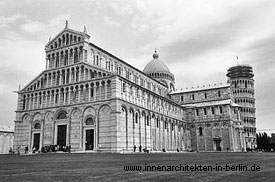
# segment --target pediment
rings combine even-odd
[[[67,28],[64,29],[46,44],[46,46],[45,46],[47,50],[56,49],[61,47],[71,45],[69,44],[74,44],[81,41],[89,40],[90,36],[85,32],[82,32],[74,30]]]
[[[22,87],[24,88],[19,91],[21,92],[26,92],[31,91],[36,89],[41,85],[41,81],[45,71],[42,72],[38,75],[24,87]]]

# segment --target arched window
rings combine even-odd
[[[40,123],[36,123],[34,126],[34,129],[41,129],[41,127]]]
[[[159,126],[159,119],[157,119],[157,129]]]
[[[65,113],[63,112],[59,114],[57,118],[58,119],[66,119],[67,117]]]
[[[94,125],[94,121],[92,117],[88,117],[90,118],[87,118],[85,123],[87,124],[85,125]]]
[[[202,127],[199,127],[199,136],[202,136],[203,135],[203,131]]]
[[[138,123],[138,113],[136,113],[135,120],[136,123]]]

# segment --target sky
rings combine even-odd
[[[152,54],[156,48],[159,53],[159,59],[166,63],[170,70],[175,76],[177,90],[212,84],[227,83],[226,73],[228,68],[240,64],[248,64],[253,67],[255,77],[257,130],[262,131],[269,129],[268,133],[275,132],[275,122],[273,118],[275,98],[275,50],[275,1],[271,0],[229,0],[131,0],[83,0],[79,1],[71,0],[56,0],[52,1],[44,0],[0,0],[0,106],[1,110],[0,125],[14,125],[15,115],[17,104],[17,94],[13,92],[18,90],[19,86],[23,87],[45,69],[45,54],[44,49],[50,37],[53,37],[63,30],[67,19],[69,23],[69,28],[82,31],[85,25],[93,43],[141,70],[152,58]]]

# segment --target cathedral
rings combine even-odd
[[[153,58],[145,67],[143,72],[112,54],[90,42],[90,38],[85,27],[83,32],[70,29],[66,20],[65,28],[45,45],[46,58],[46,69],[39,74],[24,87],[18,91],[18,101],[15,120],[14,149],[28,147],[38,150],[46,146],[57,146],[61,147],[70,146],[72,152],[103,152],[122,153],[133,152],[135,148],[141,148],[151,152],[208,151],[243,151],[248,148],[255,148],[256,142],[254,83],[252,66],[246,65],[239,65],[229,68],[226,75],[228,79],[227,84],[207,86],[177,91],[174,75],[160,58],[157,50],[153,54]]]

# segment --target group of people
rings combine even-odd
[[[146,152],[144,153],[149,153],[149,151],[146,146],[144,149],[143,148],[142,150],[142,145],[140,145],[139,148],[139,152],[142,152],[142,151],[143,150],[143,152]],[[138,146],[134,145],[134,152],[136,152],[137,147]],[[164,149],[163,147],[162,152],[166,152],[165,147]],[[177,150],[175,151],[180,152],[178,148],[177,149]]]
[[[70,153],[71,151],[71,147],[70,145],[68,146],[52,145],[48,145],[46,146],[42,146],[40,151],[37,152],[46,153],[56,152],[59,151],[66,152]],[[34,151],[36,152],[37,151],[34,147],[33,150]]]
[[[143,149],[143,151],[144,152],[149,153],[149,151],[146,146],[144,149],[143,148],[142,150],[142,145],[140,145],[139,148],[139,153],[140,151],[141,153]],[[134,152],[136,152],[137,147],[138,146],[134,145]]]
[[[59,151],[66,152],[70,153],[71,152],[71,148],[70,144],[69,146],[50,145],[46,146],[42,146],[40,150],[34,146],[33,146],[31,151],[33,154],[38,153],[48,153],[55,152]],[[9,154],[16,154],[20,155],[20,145],[15,152],[12,148],[13,147],[10,147],[9,152]],[[29,148],[27,145],[24,149],[24,153],[27,154],[29,154]]]

